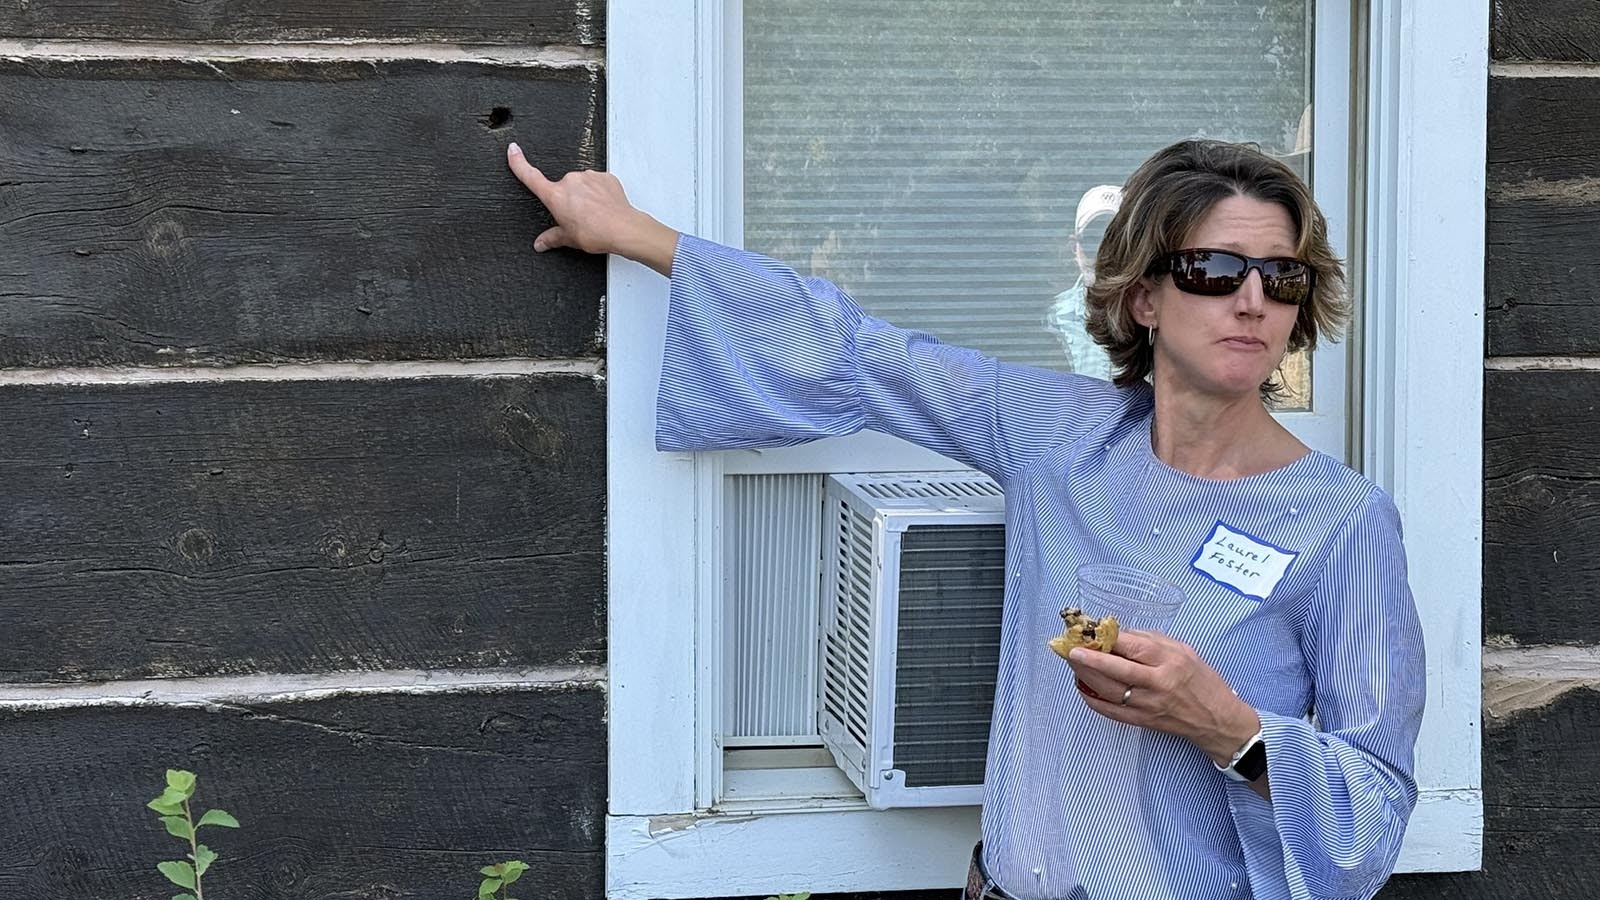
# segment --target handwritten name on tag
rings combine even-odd
[[[1282,579],[1298,554],[1269,544],[1244,532],[1232,528],[1219,521],[1192,561],[1191,567],[1217,582],[1243,595],[1261,601],[1266,599]]]

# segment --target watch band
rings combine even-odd
[[[1263,733],[1259,731],[1253,736],[1232,756],[1227,767],[1214,765],[1221,773],[1232,780],[1248,783],[1256,781],[1265,774],[1267,769],[1266,746],[1263,740]]]

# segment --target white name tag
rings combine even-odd
[[[1281,580],[1298,554],[1266,543],[1246,533],[1233,529],[1219,521],[1192,561],[1191,567],[1217,582],[1243,595],[1261,601],[1266,599]]]

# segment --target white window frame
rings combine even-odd
[[[1352,110],[1351,127],[1367,137],[1365,192],[1351,202],[1351,214],[1363,216],[1365,314],[1358,333],[1364,372],[1357,395],[1363,430],[1355,458],[1394,495],[1404,521],[1413,588],[1428,631],[1428,708],[1416,766],[1422,791],[1398,870],[1411,872],[1475,870],[1481,866],[1480,669],[1483,282],[1488,0],[1382,0],[1370,0],[1366,17],[1367,102]],[[872,810],[848,801],[793,802],[784,809],[707,808],[723,763],[713,729],[701,727],[719,710],[720,631],[702,614],[701,599],[721,581],[719,491],[724,465],[719,454],[658,453],[653,449],[654,405],[666,302],[666,281],[634,264],[614,258],[609,267],[608,315],[609,811],[607,819],[607,896],[619,900],[745,895],[785,890],[835,891],[946,888],[959,884],[978,825],[973,808]],[[721,192],[721,161],[741,152],[742,137],[712,97],[726,97],[724,0],[613,0],[608,5],[608,156],[635,203],[682,231],[723,234],[738,211]]]

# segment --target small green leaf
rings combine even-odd
[[[182,770],[167,770],[166,777],[169,790],[180,793],[186,798],[193,795],[196,785],[196,777],[194,773]]]
[[[503,864],[498,864],[487,866],[480,868],[480,874],[489,877],[497,877],[503,874]]]
[[[502,864],[505,870],[503,879],[503,883],[506,885],[516,882],[529,867],[527,864],[519,860],[514,860]]]
[[[186,841],[191,840],[193,836],[193,831],[188,821],[180,815],[170,815],[162,817],[162,821],[168,833]]]
[[[147,803],[147,808],[151,809],[163,816],[181,816],[183,812],[181,801],[175,803],[167,794],[163,795]]]
[[[479,900],[491,900],[495,891],[501,886],[501,880],[496,878],[487,878],[479,885],[478,896]]]
[[[184,794],[168,789],[156,800],[166,806],[178,808],[181,812],[188,799]]]
[[[212,863],[217,858],[217,854],[205,845],[197,845],[195,855],[195,865],[197,875],[203,876]]]
[[[183,888],[194,889],[196,885],[194,868],[190,863],[179,861],[167,861],[158,863],[157,868],[172,882]]]
[[[175,895],[170,900],[196,900],[196,896],[186,893]]]
[[[240,827],[239,822],[230,814],[220,809],[211,809],[204,814],[196,827],[215,825],[232,828]]]

